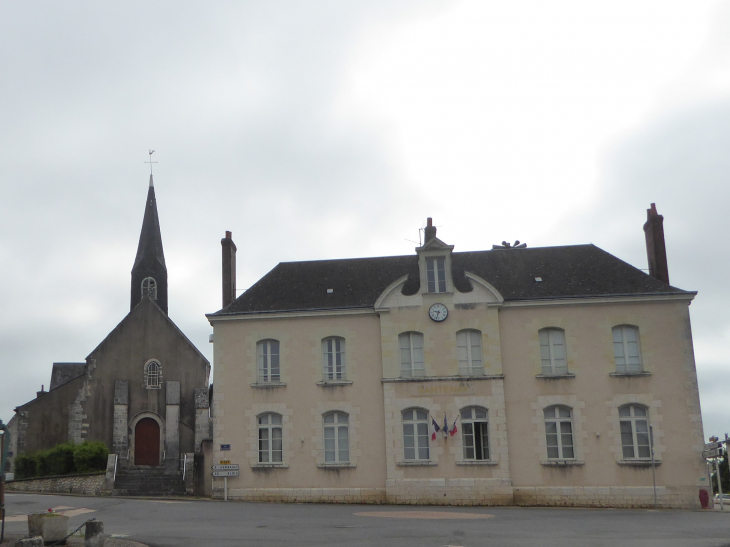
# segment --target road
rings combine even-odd
[[[106,533],[136,541],[155,547],[247,546],[308,547],[332,546],[425,547],[461,546],[466,547],[488,546],[503,547],[531,546],[560,547],[730,547],[730,512],[714,512],[538,508],[464,508],[448,507],[248,503],[201,500],[166,500],[19,494],[12,493],[5,496],[9,516],[5,530],[12,533],[28,532],[24,514],[56,508],[69,514],[72,528],[91,518],[103,521]]]

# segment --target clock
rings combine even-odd
[[[437,322],[443,321],[447,318],[448,314],[448,308],[444,304],[440,303],[434,303],[429,309],[429,315],[431,319]]]

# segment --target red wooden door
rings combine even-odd
[[[135,448],[134,461],[135,465],[159,465],[160,429],[158,424],[153,418],[143,418],[137,424],[135,430]]]

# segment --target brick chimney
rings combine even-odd
[[[436,237],[436,228],[433,226],[431,217],[427,217],[427,225],[424,231],[424,245],[432,239]]]
[[[651,208],[647,210],[647,220],[643,227],[645,234],[649,271],[650,275],[666,284],[669,284],[668,267],[663,226],[663,216],[658,214],[656,208],[655,203],[651,203]]]
[[[221,240],[222,250],[222,307],[225,308],[235,300],[236,296],[236,247],[232,239],[232,232],[226,230],[225,237]]]

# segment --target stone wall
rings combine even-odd
[[[387,503],[422,505],[420,504],[450,505],[473,505],[500,506],[513,504],[513,489],[508,479],[448,478],[438,478],[434,479],[388,479],[387,484]]]
[[[51,493],[63,493],[93,495],[106,495],[111,493],[105,486],[105,472],[95,473],[96,474],[72,475],[39,478],[33,479],[23,479],[15,480],[6,483],[6,490],[18,492]]]
[[[654,492],[653,487],[619,487],[615,486],[593,487],[514,487],[514,505],[525,506],[565,506],[588,507],[638,508],[654,508]],[[699,487],[669,487],[657,486],[657,506],[661,508],[684,509],[700,509]]]
[[[234,489],[228,488],[228,499],[248,501],[287,502],[334,503],[358,503],[375,504],[386,503],[385,489],[375,488],[252,488]],[[212,496],[216,499],[224,499],[223,481],[214,485]]]

